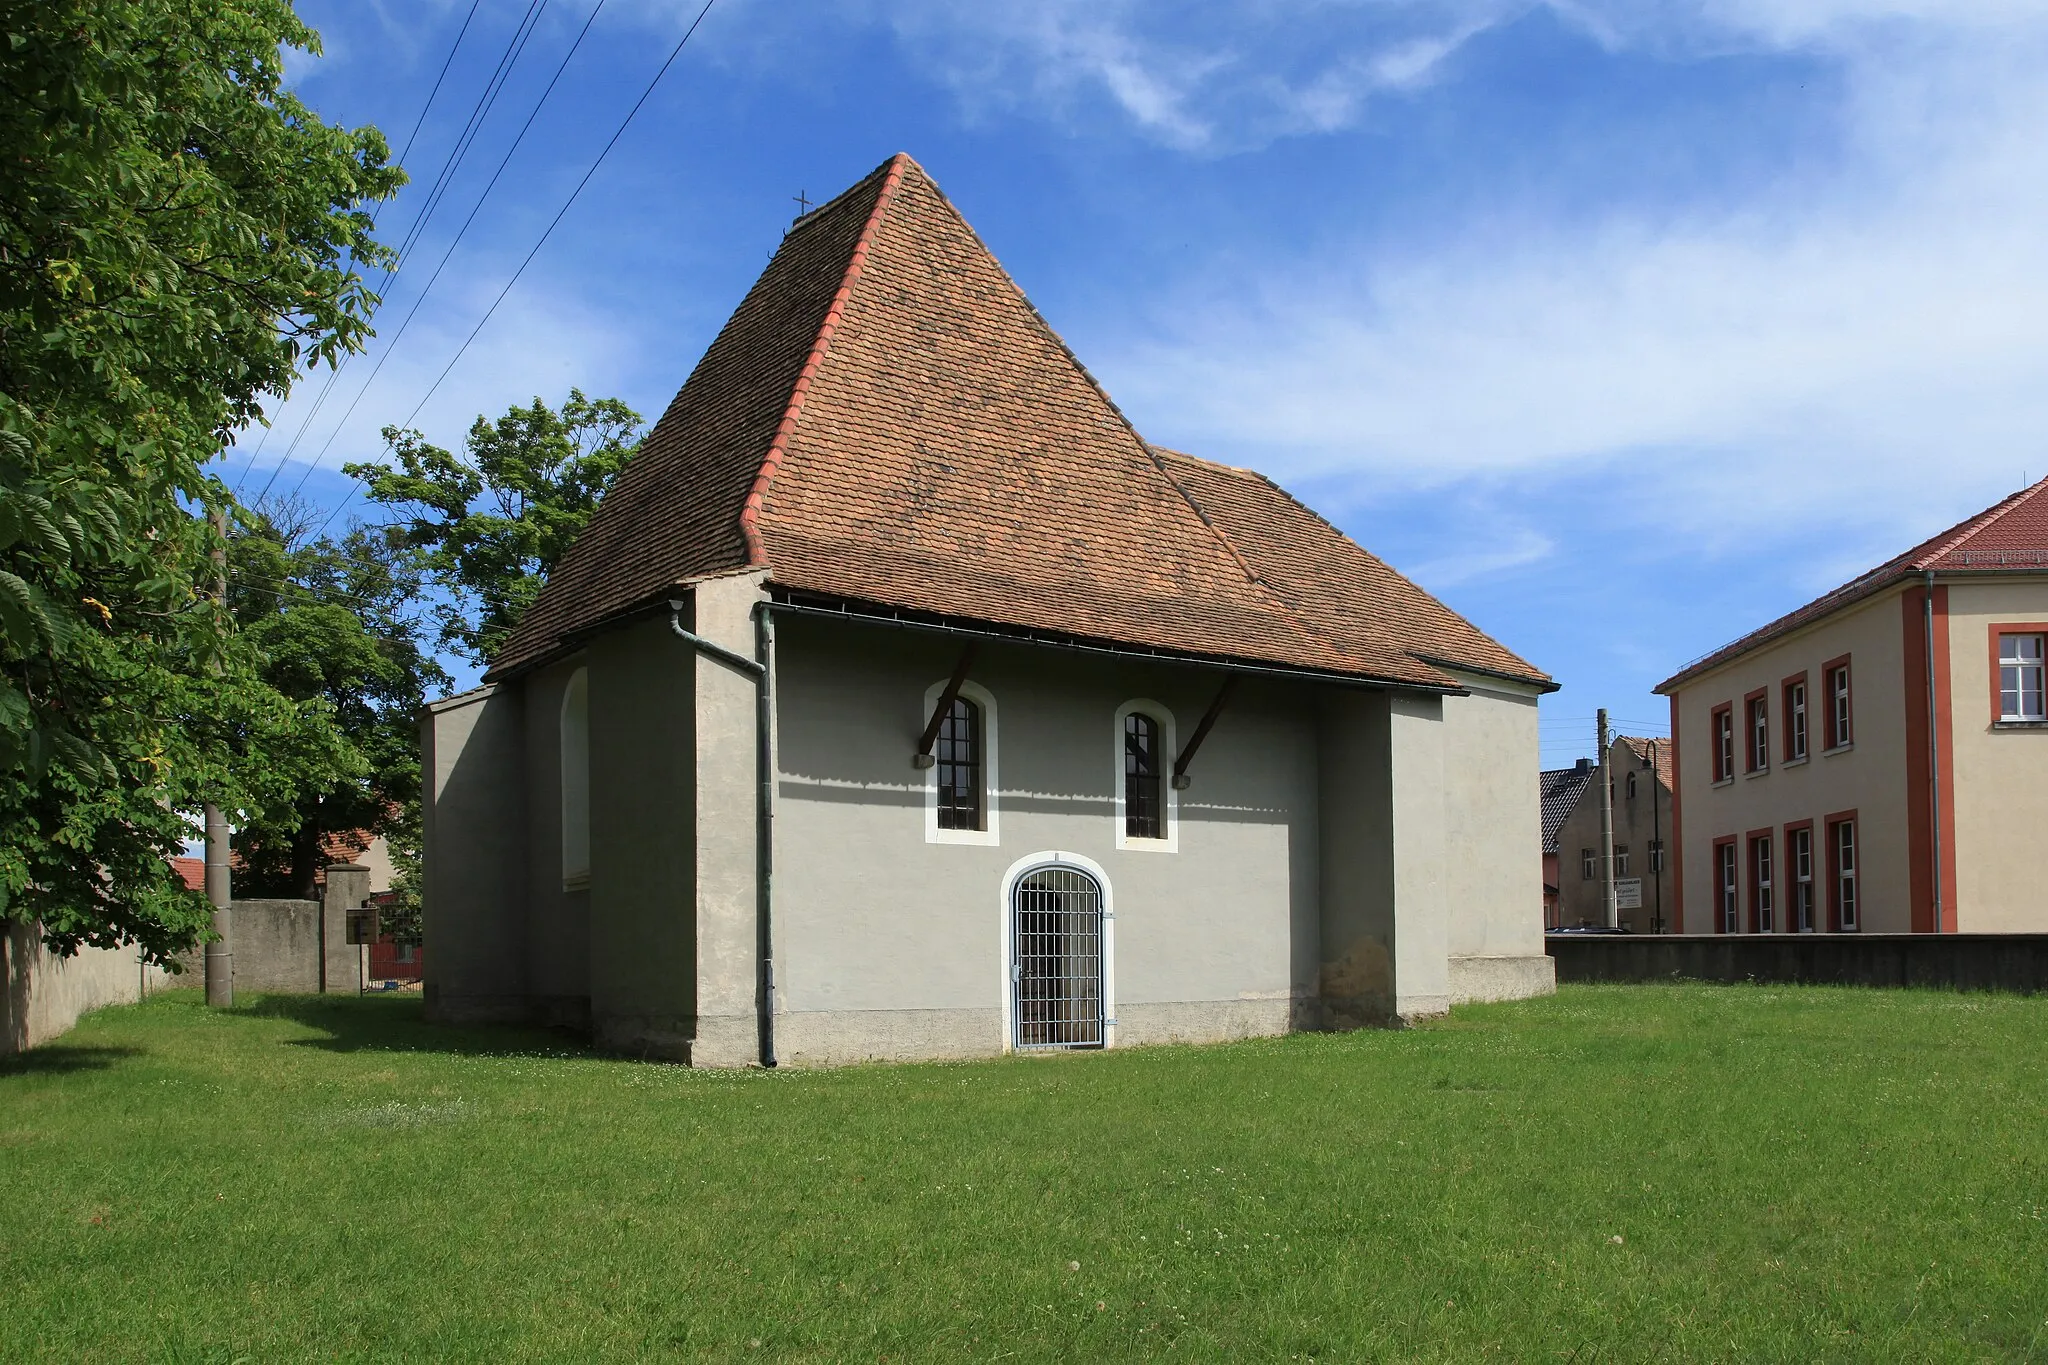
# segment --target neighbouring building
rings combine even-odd
[[[1600,791],[1603,779],[1611,786],[1615,876],[1620,895],[1616,918],[1617,928],[1644,933],[1671,932],[1678,892],[1668,852],[1672,845],[1673,802],[1671,741],[1618,735],[1611,740],[1607,765],[1586,764],[1586,777],[1569,811],[1560,820],[1556,834],[1559,886],[1555,927],[1602,925],[1606,916],[1600,863],[1601,835]]]
[[[2044,709],[2044,642],[2048,642],[2048,480],[2043,480],[1681,671],[1656,690],[1670,697],[1677,756],[1679,911],[1673,922],[1689,932],[2048,932],[2041,831],[2048,826],[2048,709]]]
[[[901,155],[795,224],[475,689],[426,712],[427,1007],[435,1020],[530,1020],[585,1027],[606,1047],[706,1065],[807,1064],[1236,1038],[1440,1013],[1457,1001],[1550,991],[1531,845],[1538,836],[1536,698],[1554,684],[1259,475],[1148,445],[1062,343],[922,169]]]
[[[1559,902],[1562,871],[1558,835],[1566,819],[1576,807],[1595,771],[1592,760],[1581,758],[1571,767],[1542,771],[1539,775],[1540,816],[1542,836],[1542,868],[1544,923],[1546,930],[1560,927]]]

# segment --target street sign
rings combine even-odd
[[[1617,910],[1634,910],[1641,909],[1643,905],[1643,880],[1639,878],[1616,878],[1615,883]]]

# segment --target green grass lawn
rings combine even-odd
[[[74,1360],[1294,1360],[2014,1360],[2048,1356],[2048,999],[1830,988],[1570,987],[1552,1000],[1466,1009],[1428,1028],[1181,1049],[816,1072],[716,1073],[595,1058],[543,1035],[425,1027],[415,1000],[268,998],[216,1016],[187,991],[91,1016],[63,1041],[0,1066],[0,1358]]]

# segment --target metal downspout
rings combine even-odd
[[[1932,857],[1931,879],[1932,887],[1933,932],[1938,935],[1943,932],[1943,854],[1941,838],[1941,812],[1939,774],[1938,700],[1936,690],[1936,668],[1933,611],[1935,572],[1931,568],[1925,572],[1923,618],[1925,639],[1927,702],[1928,707],[1930,782],[1929,792]]]
[[[771,670],[774,639],[769,602],[758,603],[755,609],[756,657],[750,658],[684,629],[680,618],[686,602],[672,599],[669,603],[671,631],[695,649],[747,674],[754,680],[756,691],[757,830],[756,835],[757,888],[757,1027],[760,1064],[767,1068],[777,1066],[773,1027],[772,884],[773,757],[770,727],[773,713]]]
[[[775,986],[772,923],[773,831],[774,809],[774,757],[772,740],[774,631],[770,602],[762,601],[755,607],[757,675],[757,764],[759,789],[757,800],[757,953],[760,964],[759,997],[759,1044],[761,1065],[772,1068],[778,1065],[774,1031],[774,996]]]

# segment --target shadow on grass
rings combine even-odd
[[[454,1027],[427,1023],[419,996],[384,997],[374,996],[264,995],[235,1011],[250,1017],[285,1019],[321,1031],[326,1037],[294,1039],[290,1044],[338,1052],[380,1051],[445,1053],[475,1056],[546,1056],[579,1057],[594,1055],[583,1039],[569,1032],[527,1027]]]
[[[39,1047],[23,1053],[0,1058],[0,1079],[22,1075],[56,1075],[107,1069],[124,1060],[141,1055],[142,1049],[118,1046],[69,1046],[60,1043]]]

